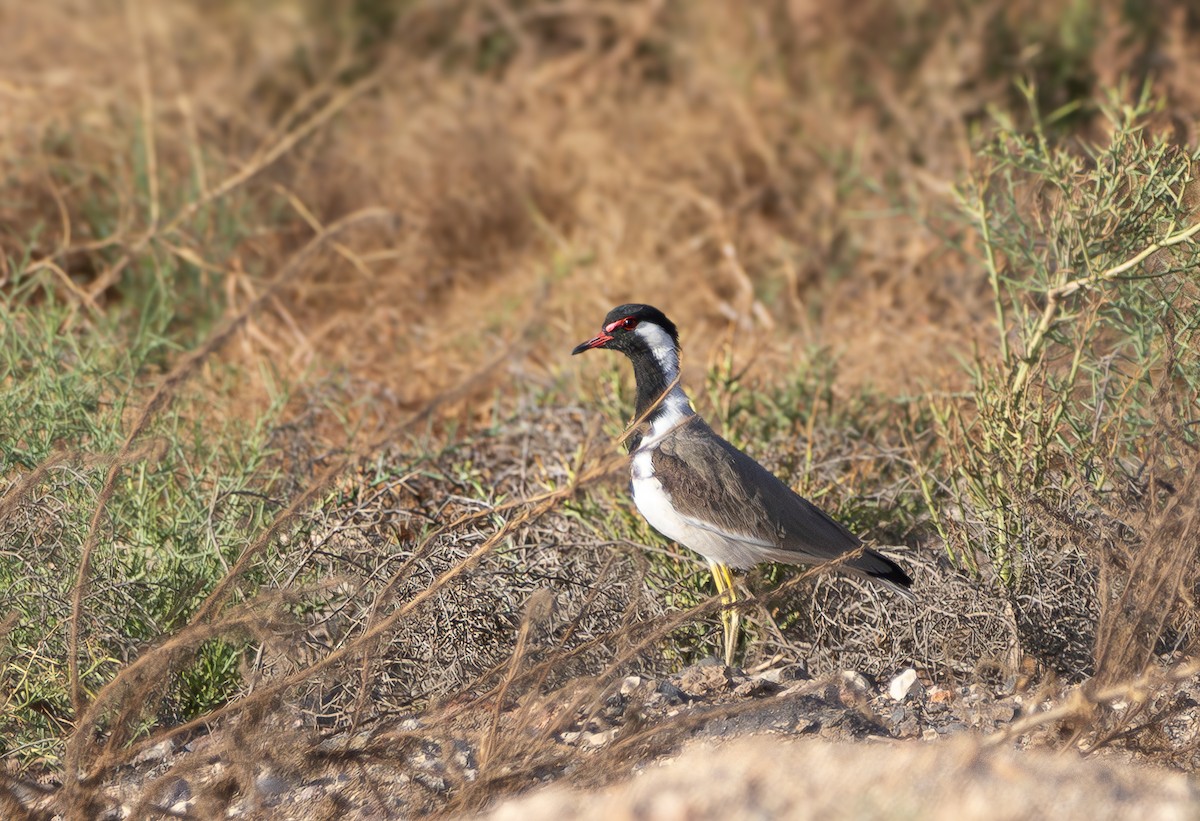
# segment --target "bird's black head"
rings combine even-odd
[[[576,355],[595,348],[606,348],[620,351],[631,357],[640,353],[648,352],[654,347],[667,344],[677,353],[679,346],[676,326],[657,307],[641,304],[625,304],[612,309],[605,318],[601,334],[575,347],[571,355]],[[639,332],[639,326],[653,326],[653,331],[648,333],[646,328]]]

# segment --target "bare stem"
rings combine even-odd
[[[1078,278],[1048,291],[1046,295],[1046,304],[1030,338],[1029,346],[1012,379],[1010,399],[1013,406],[1023,396],[1047,335],[1057,321],[1059,310],[1064,300],[1078,292],[1109,282],[1139,264],[1159,250],[1189,241],[1200,231],[1200,221],[1190,227],[1149,245],[1135,256],[1118,265],[1109,268],[1095,275]]]

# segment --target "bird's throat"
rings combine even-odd
[[[694,412],[688,397],[679,383],[679,371],[678,358],[673,349],[666,353],[660,349],[641,352],[631,358],[635,376],[637,393],[636,418],[645,420],[650,426],[650,434],[642,439],[640,447],[645,447],[665,434],[669,429]]]

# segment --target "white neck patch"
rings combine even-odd
[[[635,331],[647,344],[663,372],[669,382],[679,374],[679,364],[678,355],[673,341],[666,331],[656,324],[645,322],[638,325]]]
[[[686,418],[694,413],[690,400],[680,384],[676,383],[662,400],[652,422],[649,434],[645,436],[639,446],[639,451],[652,447]],[[673,341],[664,329],[653,323],[640,323],[634,331],[647,343],[668,384],[676,381],[680,374],[679,358]]]

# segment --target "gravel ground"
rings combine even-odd
[[[483,809],[539,786],[553,784],[563,794],[602,788],[654,770],[694,746],[769,736],[807,739],[839,750],[845,744],[880,746],[899,764],[921,748],[951,742],[1005,753],[1053,741],[1060,728],[1054,724],[1008,740],[1000,735],[1017,719],[1048,708],[1042,696],[1003,685],[937,686],[909,669],[879,682],[851,669],[812,679],[801,665],[776,666],[749,672],[704,662],[662,679],[631,675],[598,690],[588,681],[544,699],[533,695],[503,702],[452,705],[321,738],[295,727],[277,726],[264,747],[262,727],[253,739],[232,726],[178,746],[166,744],[149,751],[105,786],[95,816],[104,819],[150,818],[331,819],[342,821],[405,818],[432,812],[455,816]],[[1170,696],[1177,709],[1164,723],[1164,733],[1181,756],[1194,755],[1200,736],[1200,681],[1192,678]],[[14,790],[31,819],[56,819],[57,784],[51,781]],[[1187,779],[1171,788],[1178,804],[1195,809],[1196,781]],[[1081,778],[1091,778],[1092,760],[1073,757]],[[994,768],[984,768],[980,776],[994,777]],[[993,817],[980,809],[972,817]],[[516,817],[498,810],[497,818]]]

